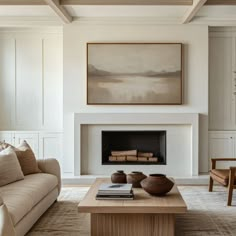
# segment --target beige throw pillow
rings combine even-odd
[[[35,155],[34,154],[32,150],[26,141],[23,141],[18,147],[14,148],[14,150],[16,154],[20,164],[22,170],[24,174],[25,175],[37,173],[41,172],[41,171],[38,167],[38,166]]]
[[[1,151],[7,148],[7,147],[12,146],[4,141],[2,142],[3,141],[0,141],[0,151]]]
[[[20,165],[16,155],[12,147],[8,147],[0,152],[0,186],[3,186],[10,183],[20,180],[24,179],[24,176]]]

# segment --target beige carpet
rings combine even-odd
[[[214,192],[210,193],[207,190],[207,186],[180,186],[179,188],[188,206],[188,214],[178,215],[176,219],[176,235],[179,236],[230,236],[228,235],[236,236],[236,193],[233,201],[234,206],[226,207],[226,198],[227,196],[226,189],[222,187],[216,187]],[[87,187],[68,187],[63,189],[58,202],[53,205],[41,218],[35,225],[27,235],[28,236],[55,236],[90,236],[89,227],[89,214],[79,214],[77,211],[77,204],[84,196],[88,189]]]

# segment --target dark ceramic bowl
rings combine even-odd
[[[147,178],[141,181],[141,185],[144,190],[151,195],[157,196],[161,196],[164,195],[170,191],[174,185],[174,183],[163,174],[150,174]]]

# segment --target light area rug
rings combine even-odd
[[[218,186],[214,187],[214,192],[208,193],[208,186],[179,186],[179,189],[188,207],[188,213],[186,214],[177,215],[176,220],[176,236],[236,236],[236,197],[233,198],[233,206],[229,207],[226,206],[227,192],[225,188]],[[82,213],[78,213],[77,208],[78,203],[84,196],[90,187],[64,187],[57,202],[51,206],[47,212],[42,216],[27,235],[28,236],[90,236],[90,219],[88,214]]]

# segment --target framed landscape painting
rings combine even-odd
[[[182,43],[87,43],[87,104],[100,105],[109,105],[113,104],[122,105],[142,105],[146,104],[151,105],[167,105],[182,104],[182,82],[183,78],[182,63]]]

